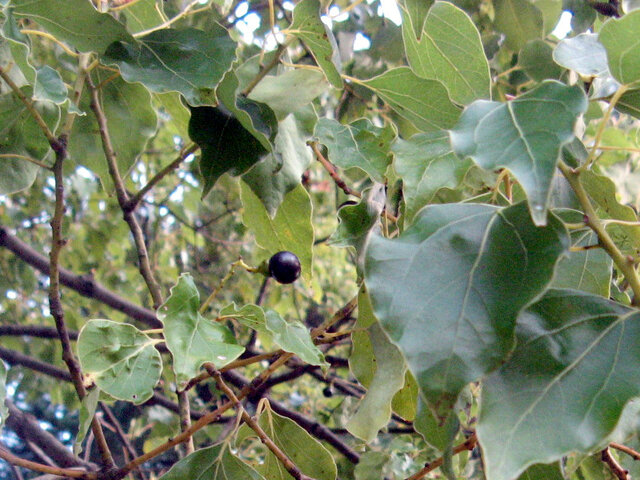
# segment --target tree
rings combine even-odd
[[[640,389],[640,299],[637,167],[640,108],[640,13],[632,2],[572,0],[398,1],[402,22],[389,20],[390,1],[76,0],[2,0],[0,51],[0,337],[0,454],[3,478],[161,479],[381,479],[453,478],[499,480],[636,478],[640,445],[637,430]],[[572,14],[569,36],[552,33],[564,9]],[[296,271],[275,272],[273,255],[284,250],[298,256],[301,272],[290,254],[275,258]]]

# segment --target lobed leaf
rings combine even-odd
[[[220,368],[236,359],[244,351],[244,347],[238,345],[231,331],[219,323],[205,319],[199,312],[200,300],[198,291],[190,274],[182,274],[179,278],[177,283],[171,290],[171,295],[157,311],[158,318],[164,323],[164,336],[167,346],[173,357],[173,367],[178,383],[183,384],[196,376],[203,363],[210,362]]]
[[[573,128],[579,115],[587,110],[587,99],[579,87],[568,87],[556,81],[547,81],[517,98],[505,103],[478,101],[469,106],[464,112],[458,124],[451,132],[451,143],[454,151],[462,157],[471,157],[482,169],[493,170],[502,167],[507,168],[512,172],[526,193],[530,207],[531,215],[536,225],[545,225],[551,185],[562,147],[574,138]]]
[[[589,452],[602,447],[616,427],[623,410],[629,401],[640,394],[640,347],[636,340],[640,332],[640,316],[636,311],[597,296],[571,290],[549,290],[544,297],[524,311],[518,319],[516,348],[508,362],[485,381],[482,388],[481,407],[477,432],[484,452],[487,477],[493,480],[510,480],[534,463],[554,461],[573,451]]]
[[[130,401],[136,404],[145,403],[153,394],[153,389],[159,380],[162,370],[162,359],[152,339],[132,325],[108,320],[99,319],[88,321],[81,330],[77,342],[78,357],[85,376],[94,381],[98,388],[116,399]]]
[[[491,83],[488,61],[484,53],[480,35],[475,25],[465,12],[451,3],[437,0],[430,8],[425,17],[417,14],[412,18],[410,10],[405,9],[402,29],[407,59],[412,70],[421,78],[439,80],[447,89],[450,97],[455,103],[466,104],[478,99],[491,97],[490,87]]]
[[[417,215],[413,224],[396,239],[391,240],[376,236],[371,238],[365,257],[365,278],[376,316],[390,338],[402,351],[426,401],[446,418],[464,386],[498,367],[513,347],[515,322],[519,311],[541,293],[550,281],[558,257],[568,249],[568,236],[561,222],[551,215],[547,227],[537,227],[532,224],[524,203],[503,209],[480,204],[453,204],[428,206]]]

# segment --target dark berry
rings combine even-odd
[[[301,270],[301,265],[297,256],[291,252],[285,251],[281,251],[272,256],[269,261],[269,273],[277,282],[284,284],[289,284],[295,281],[300,276]]]
[[[326,386],[322,391],[323,395],[328,398],[332,397],[333,395],[333,391],[330,386]]]

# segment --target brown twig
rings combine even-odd
[[[636,461],[640,460],[640,453],[625,445],[614,442],[611,442],[609,445],[610,447],[618,450],[632,457]]]
[[[86,480],[93,480],[97,479],[97,472],[89,472],[72,469],[53,467],[35,462],[20,458],[0,447],[0,457],[10,464],[26,468],[31,470],[49,474],[57,475],[63,477],[78,478]]]
[[[407,478],[406,480],[418,480],[424,477],[430,472],[434,470],[442,465],[444,461],[444,457],[442,456],[437,459],[433,461],[428,463],[419,471]],[[460,453],[464,451],[470,451],[474,449],[477,443],[477,438],[475,432],[462,443],[458,445],[453,448],[453,455]]]
[[[606,464],[607,464],[613,475],[620,480],[629,480],[628,470],[624,469],[612,455],[608,447],[601,451],[601,460]]]
[[[104,402],[100,402],[100,408],[105,414],[121,441],[125,449],[125,452],[132,457],[135,458],[137,454],[121,424],[110,408]],[[142,469],[136,469],[133,473],[139,480],[146,480],[147,476]]]
[[[348,186],[338,173],[334,165],[327,159],[323,155],[318,146],[317,142],[311,141],[307,142],[307,144],[313,151],[317,160],[318,160],[329,174],[336,184],[345,194],[354,196],[358,198],[362,197],[361,193]]]
[[[240,401],[236,396],[232,389],[228,387],[222,378],[219,371],[209,364],[206,369],[215,380],[219,388],[233,403],[237,411],[241,413],[242,419],[256,434],[264,445],[272,452],[288,472],[297,480],[313,480],[299,470],[296,464],[279,448],[260,426],[244,409]]]
[[[269,63],[262,67],[256,76],[247,86],[242,92],[242,95],[248,96],[251,92],[264,77],[278,64],[282,55],[286,50],[288,46],[288,42],[284,42],[286,43],[281,44],[275,52],[273,57]]]

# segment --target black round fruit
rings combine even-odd
[[[333,391],[331,387],[330,386],[326,386],[322,391],[323,395],[327,398],[329,398],[333,396]]]
[[[285,284],[293,283],[300,275],[301,271],[301,265],[297,256],[289,251],[281,251],[272,256],[269,261],[269,273],[274,279],[280,283]]]

